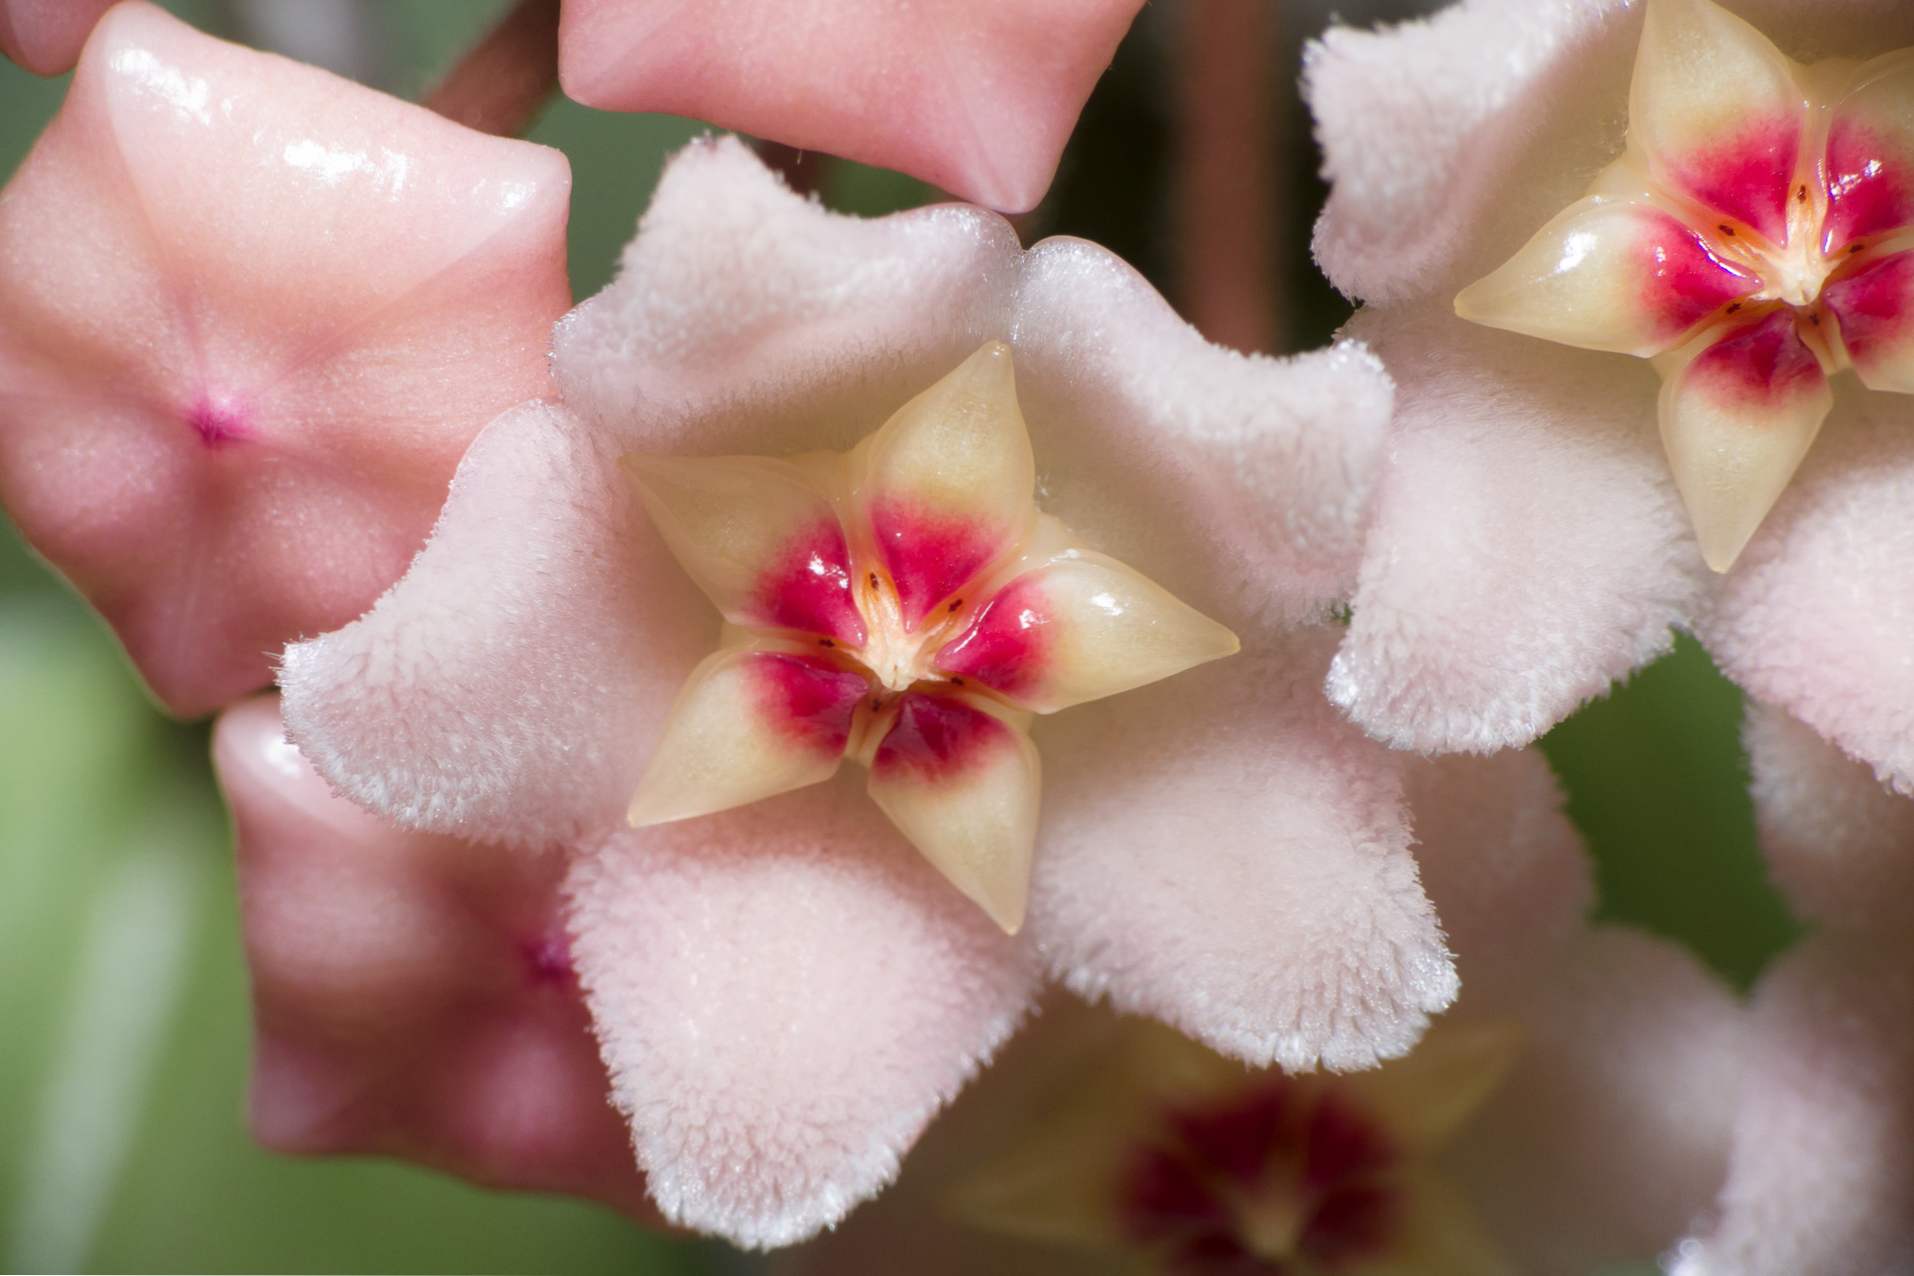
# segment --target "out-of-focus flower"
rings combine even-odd
[[[870,0],[700,0],[696,3],[654,3],[649,0],[564,0],[560,30],[560,75],[566,94],[586,105],[610,110],[664,112],[697,118],[797,147],[898,169],[974,202],[1011,213],[1029,210],[1044,196],[1077,116],[1140,6],[1141,0],[938,0],[907,5]]]
[[[92,26],[114,0],[0,0],[0,53],[27,70],[43,76],[57,75],[73,68]]]
[[[1866,767],[1839,753],[1807,727],[1770,707],[1754,705],[1745,724],[1760,834],[1774,879],[1815,931],[1765,974],[1755,993],[1747,1061],[1727,1181],[1719,1199],[1719,1216],[1701,1238],[1681,1246],[1672,1269],[1677,1276],[1787,1276],[1808,1272],[1837,1276],[1882,1276],[1914,1270],[1914,902],[1914,801],[1887,790]]]
[[[330,792],[284,737],[274,696],[237,704],[219,718],[213,755],[236,828],[238,882],[255,1010],[255,1062],[249,1110],[255,1137],[275,1150],[306,1154],[380,1154],[406,1157],[493,1186],[575,1193],[653,1218],[607,1087],[569,955],[558,893],[564,865],[559,856],[496,856],[452,839],[398,832]]]
[[[1720,1184],[1733,1108],[1742,1017],[1729,993],[1672,945],[1623,930],[1582,926],[1591,891],[1585,861],[1540,757],[1511,753],[1417,765],[1412,774],[1421,858],[1470,983],[1458,1007],[1407,1056],[1369,1072],[1336,1076],[1252,1072],[1144,1023],[1066,1015],[1037,1027],[931,1137],[896,1195],[792,1260],[801,1272],[867,1270],[907,1232],[940,1263],[927,1272],[1417,1273],[1432,1276],[1580,1276],[1603,1263],[1652,1256],[1690,1225]],[[959,1218],[993,1235],[951,1232],[937,1217],[957,1177]],[[1504,924],[1512,912],[1527,913],[1519,931]]]
[[[1865,58],[1914,42],[1914,9],[1880,0],[1833,0],[1810,8],[1761,0],[1733,3],[1775,46],[1708,0],[1652,0],[1649,26],[1622,0],[1536,5],[1510,0],[1467,0],[1431,19],[1374,34],[1335,30],[1311,51],[1307,79],[1334,188],[1316,235],[1317,256],[1334,282],[1367,303],[1350,333],[1374,344],[1400,385],[1391,452],[1347,637],[1329,681],[1330,695],[1370,732],[1401,747],[1483,750],[1526,742],[1669,644],[1671,625],[1693,625],[1726,672],[1757,696],[1784,707],[1903,787],[1914,786],[1914,577],[1903,566],[1914,553],[1914,432],[1890,371],[1901,217],[1896,174],[1914,165],[1914,61],[1796,67],[1832,57]],[[1656,436],[1656,375],[1608,350],[1670,350],[1666,393],[1675,466],[1712,558],[1725,563],[1781,485],[1832,397],[1815,446],[1728,575],[1707,574]],[[1738,350],[1757,412],[1695,387]],[[1602,348],[1584,351],[1463,321],[1451,307],[1460,290],[1465,311]],[[1851,360],[1864,376],[1827,382],[1819,354],[1802,361],[1797,314],[1832,366]],[[1609,167],[1597,203],[1583,203],[1492,276]],[[1761,319],[1677,369],[1720,325]]]
[[[203,713],[269,681],[271,658],[288,639],[341,624],[362,612],[401,572],[428,532],[460,455],[482,425],[504,407],[547,392],[549,327],[569,303],[563,246],[570,172],[557,151],[479,134],[329,74],[207,38],[146,3],[125,3],[103,18],[87,46],[63,108],[0,197],[0,497],[27,537],[108,617],[156,694],[177,713]]]
[[[581,846],[569,883],[576,956],[615,1088],[655,1196],[668,1217],[758,1246],[793,1241],[835,1220],[890,1179],[904,1149],[1023,1016],[1041,971],[1254,1062],[1358,1068],[1405,1051],[1453,994],[1455,976],[1411,859],[1396,759],[1340,722],[1317,692],[1334,630],[1298,627],[1348,586],[1389,386],[1367,354],[1351,346],[1280,362],[1207,345],[1131,269],[1091,244],[1059,239],[1024,251],[1001,218],[953,205],[868,222],[834,215],[792,194],[735,140],[695,145],[671,163],[616,283],[561,324],[555,366],[566,404],[525,406],[490,425],[463,462],[438,529],[404,580],[358,623],[288,651],[282,675],[290,733],[347,796],[409,826],[500,842]],[[1013,942],[916,855],[863,795],[839,781],[674,825],[615,832],[658,749],[672,696],[713,645],[716,618],[638,507],[620,459],[847,450],[991,341],[1011,349],[1044,510],[1242,636],[1242,654],[1034,723],[1046,775],[1025,929]],[[694,534],[723,561],[727,524]]]

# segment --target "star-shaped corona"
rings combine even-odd
[[[1514,1269],[1442,1166],[1442,1154],[1505,1084],[1526,1043],[1518,1024],[1493,1021],[1438,1027],[1413,1054],[1371,1072],[1337,1075],[1251,1071],[1156,1027],[1132,1021],[1102,1039],[1095,1075],[1066,1078],[1069,1089],[1026,1117],[1021,1138],[957,1188],[954,1213],[975,1227],[1104,1257],[1110,1270],[1164,1272],[1184,1276],[1388,1276],[1406,1272],[1508,1276]]]
[[[952,883],[1010,933],[1021,927],[1038,821],[1040,765],[1027,728],[1033,718],[1164,678],[1239,649],[1235,635],[1120,562],[1078,545],[1069,529],[1037,509],[1035,464],[1007,345],[992,341],[909,403],[849,453],[792,457],[628,458],[639,496],[672,553],[725,617],[719,649],[694,670],[680,694],[628,813],[637,826],[710,814],[829,779],[847,757],[869,767],[868,792],[893,823]]]
[[[1794,63],[1752,26],[1708,0],[1650,0],[1635,65],[1626,151],[1597,177],[1588,195],[1551,220],[1509,261],[1455,298],[1462,318],[1566,344],[1651,358],[1661,375],[1660,428],[1673,473],[1709,566],[1727,572],[1785,488],[1833,405],[1830,376],[1850,367],[1870,390],[1914,393],[1914,48],[1869,59]]]

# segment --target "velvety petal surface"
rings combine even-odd
[[[275,1150],[305,1154],[382,1154],[418,1161],[490,1186],[580,1194],[650,1217],[641,1179],[633,1170],[570,964],[558,896],[561,859],[499,856],[469,843],[397,832],[334,795],[284,738],[274,698],[260,696],[221,716],[213,745],[220,783],[235,816],[239,890],[254,1005],[255,1057],[249,1107],[254,1135]]]
[[[1914,436],[1909,433],[1906,400],[1847,387],[1791,487],[1731,574],[1724,578],[1697,630],[1724,671],[1753,696],[1785,710],[1875,769],[1879,776],[1904,792],[1914,792],[1914,594],[1914,506],[1906,496],[1914,487]]]
[[[1607,1263],[1652,1260],[1701,1214],[1722,1180],[1744,1040],[1742,1014],[1729,990],[1675,945],[1618,927],[1587,931],[1558,963],[1539,974],[1520,1017],[1527,1048],[1514,1072],[1444,1158],[1519,1271],[1537,1276],[1580,1276]]]
[[[72,68],[93,25],[114,0],[0,0],[0,52],[26,69],[40,75],[54,76]]]
[[[666,1218],[754,1247],[792,1243],[828,1226],[892,1179],[902,1155],[932,1116],[1011,1032],[1029,1003],[1033,976],[1017,949],[980,910],[956,892],[896,833],[854,785],[842,780],[706,819],[622,834],[576,863],[569,880],[577,959],[619,1106],[631,1120],[637,1159]]]
[[[1374,344],[1398,381],[1400,407],[1346,639],[1328,678],[1329,695],[1364,729],[1398,748],[1485,751],[1528,743],[1628,671],[1668,649],[1671,627],[1691,615],[1701,596],[1702,566],[1653,430],[1654,373],[1643,365],[1491,331],[1454,319],[1445,301],[1365,311],[1349,330]]]
[[[1415,870],[1396,759],[1336,719],[1317,691],[1330,639],[1320,631],[1286,641],[1250,642],[1236,658],[1187,672],[1175,680],[1037,722],[1035,733],[1046,760],[1046,791],[1028,930],[1052,972],[1085,996],[1106,998],[1116,1009],[1156,1016],[1211,1046],[1252,1063],[1356,1069],[1405,1052],[1456,992],[1456,974]]]
[[[547,391],[546,333],[569,302],[563,246],[570,172],[557,151],[486,136],[317,70],[206,38],[146,3],[127,3],[100,21],[61,111],[0,198],[0,494],[25,535],[107,615],[157,695],[179,713],[202,713],[268,681],[271,657],[289,639],[350,621],[396,579],[430,527],[460,454],[491,415]]]
[[[1914,890],[1914,800],[1894,793],[1864,764],[1844,754],[1811,729],[1785,713],[1757,703],[1750,705],[1744,726],[1760,839],[1770,874],[1798,912],[1819,923],[1849,931],[1879,931],[1890,937],[1907,927]]]
[[[1579,935],[1595,898],[1592,866],[1579,834],[1563,812],[1563,792],[1541,751],[1527,748],[1477,756],[1457,755],[1412,761],[1405,767],[1405,785],[1413,821],[1416,862],[1456,959],[1471,1014],[1483,1015],[1521,995],[1556,957],[1564,943]]]
[[[1204,612],[1226,620],[1249,613],[1282,623],[1313,616],[1347,594],[1355,573],[1392,401],[1390,379],[1372,353],[1355,341],[1284,359],[1242,354],[1207,343],[1130,265],[1085,240],[1057,238],[1038,243],[1026,254],[1014,325],[1022,402],[1036,439],[1045,508],[1108,552]]]
[[[1049,240],[1022,254],[1007,223],[974,209],[940,206],[869,221],[833,214],[793,194],[739,143],[727,140],[692,145],[670,163],[617,281],[560,325],[555,369],[569,405],[635,452],[768,455],[851,447],[991,339],[1013,346],[1017,396],[1031,435],[1044,507],[1103,550],[1234,629],[1236,612],[1304,615],[1343,595],[1352,576],[1390,400],[1388,380],[1369,353],[1351,345],[1287,360],[1245,356],[1205,343],[1134,270],[1104,250],[1078,240]]]
[[[820,150],[910,174],[967,199],[1009,212],[1026,211],[1042,197],[1085,100],[1116,49],[1142,0],[939,0],[902,8],[876,0],[565,0],[560,29],[560,76],[567,94],[590,107],[687,115],[808,150]]]
[[[365,617],[338,631],[288,648],[280,675],[289,730],[323,775],[352,799],[408,827],[522,844],[555,842],[620,824],[666,714],[685,677],[713,646],[717,621],[644,518],[614,456],[573,416],[559,407],[531,403],[487,426],[461,464],[439,525],[405,577]]]
[[[1810,938],[1780,961],[1756,990],[1747,1048],[1746,1073],[1719,1219],[1701,1241],[1684,1245],[1674,1276],[1786,1276],[1812,1271],[1833,1276],[1878,1276],[1914,1269],[1914,968],[1906,943],[1883,946],[1875,939],[1829,933]]]
[[[1621,125],[1588,108],[1590,98],[1607,97],[1621,118],[1636,30],[1621,0],[1463,0],[1425,18],[1371,31],[1335,25],[1306,51],[1304,84],[1332,189],[1313,238],[1317,261],[1341,291],[1372,303],[1393,302],[1450,290],[1500,264],[1546,220],[1581,195],[1592,172],[1621,149]],[[1531,150],[1575,167],[1576,176],[1539,175],[1522,161]]]

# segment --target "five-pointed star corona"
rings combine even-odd
[[[1902,49],[1863,62],[1832,60],[1804,66],[1789,59],[1752,26],[1708,0],[1653,0],[1647,12],[1630,94],[1627,149],[1597,177],[1588,195],[1551,220],[1508,262],[1458,295],[1455,309],[1464,319],[1584,348],[1652,358],[1661,374],[1660,428],[1676,481],[1710,567],[1728,571],[1784,489],[1834,403],[1829,377],[1850,366],[1871,390],[1914,392],[1914,50]]]
[[[1006,344],[992,341],[895,413],[883,427],[848,453],[794,457],[629,458],[639,495],[671,551],[728,622],[717,651],[690,674],[630,808],[634,825],[705,815],[826,780],[848,756],[870,767],[869,793],[895,825],[952,882],[1010,933],[1021,926],[1038,820],[1039,758],[1025,730],[1032,717],[1137,687],[1237,651],[1236,636],[1120,562],[1078,546],[1068,528],[1037,510],[1035,466]]]

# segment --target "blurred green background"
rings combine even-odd
[[[249,1031],[225,819],[210,779],[205,725],[171,723],[151,708],[105,629],[8,527],[0,528],[0,1038],[0,1266],[13,1270],[401,1271],[710,1273],[748,1266],[721,1247],[653,1238],[598,1207],[487,1192],[392,1163],[276,1159],[251,1146],[241,1121]],[[1685,638],[1675,653],[1555,731],[1544,744],[1598,859],[1603,913],[1685,940],[1727,978],[1743,985],[1792,933],[1785,911],[1760,877],[1737,737],[1741,698]],[[1035,229],[1086,234],[1123,253],[1174,296],[1166,249],[1167,72],[1160,5],[1147,14],[1093,99]],[[503,0],[172,0],[167,7],[215,33],[325,61],[400,95],[414,96],[503,9]],[[595,113],[558,100],[530,135],[566,151],[573,163],[572,270],[579,297],[607,280],[666,154],[700,129],[688,121]],[[1314,3],[1287,4],[1271,64],[1281,90],[1279,215],[1288,345],[1320,345],[1348,313],[1308,264],[1307,231],[1321,198],[1316,157],[1294,96],[1296,45],[1326,20]],[[57,107],[65,88],[0,63],[0,172],[10,172]],[[896,176],[842,165],[831,171],[825,198],[852,211],[879,212],[924,199],[922,187]],[[1400,15],[1414,4],[1373,0],[1338,6],[1351,20]]]

